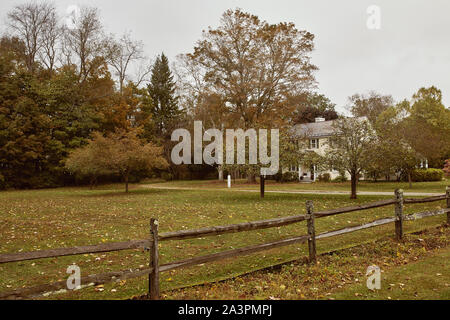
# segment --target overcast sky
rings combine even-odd
[[[318,84],[318,91],[324,94],[337,104],[340,111],[347,102],[347,97],[356,93],[366,93],[371,90],[386,94],[392,94],[396,101],[408,98],[421,87],[435,85],[443,91],[444,103],[449,108],[450,101],[450,1],[446,0],[379,0],[375,1],[357,0],[326,1],[282,0],[275,1],[263,0],[224,0],[220,1],[206,0],[84,0],[59,0],[55,2],[60,15],[64,15],[68,6],[88,4],[99,8],[107,31],[119,34],[130,30],[134,37],[144,41],[147,55],[153,57],[163,50],[172,62],[177,54],[191,51],[196,41],[200,39],[202,30],[217,26],[221,15],[226,9],[239,7],[271,23],[292,22],[300,29],[306,30],[315,34],[315,49],[312,62],[319,67],[316,77]],[[381,28],[377,30],[369,30],[366,23],[369,16],[366,9],[371,5],[377,5],[381,10]],[[15,5],[24,2],[19,0],[1,0],[0,5],[1,20],[4,26],[6,12]]]

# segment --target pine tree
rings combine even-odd
[[[157,57],[152,69],[151,81],[147,88],[152,101],[151,113],[157,130],[164,135],[168,134],[174,123],[173,123],[181,114],[177,103],[178,98],[176,96],[174,79],[169,67],[169,63],[167,58],[163,53]]]

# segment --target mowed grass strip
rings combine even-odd
[[[159,232],[165,232],[267,219],[305,213],[305,200],[314,200],[316,210],[328,209],[385,199],[390,197],[361,196],[356,200],[349,200],[347,196],[332,195],[267,194],[262,200],[258,194],[250,193],[224,192],[220,190],[203,191],[199,190],[166,190],[146,189],[136,185],[129,194],[123,193],[123,185],[109,185],[92,191],[87,188],[65,188],[24,191],[8,191],[0,193],[0,253],[21,252],[146,238],[149,233],[149,222],[152,217],[159,219]],[[19,262],[0,265],[0,291],[8,291],[17,288],[67,279],[66,268],[74,263],[80,266],[83,275],[143,267],[148,265],[148,253],[141,250],[130,250],[115,253],[93,254]],[[235,259],[231,259],[161,274],[161,290],[168,290],[184,286],[225,279],[251,271],[305,256],[307,252],[306,245],[294,245]],[[303,222],[289,226],[180,241],[160,242],[160,264],[192,257],[305,234],[307,225]],[[141,278],[120,283],[109,284],[99,288],[89,288],[74,292],[48,297],[59,299],[122,299],[145,293],[147,289],[147,279]],[[357,212],[318,219],[316,223],[318,233],[395,215],[393,206]],[[333,238],[318,241],[318,251],[323,252],[373,240],[394,232],[393,224]],[[444,217],[439,216],[406,223],[405,230],[409,232],[442,223]],[[445,201],[432,203],[407,205],[405,214],[444,207]]]

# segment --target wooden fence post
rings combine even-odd
[[[309,263],[316,262],[316,247],[315,230],[315,226],[314,222],[315,222],[313,207],[313,201],[309,200],[307,201],[306,202],[306,217],[307,225],[308,237],[309,259]]]
[[[397,202],[396,201],[395,208],[395,218],[396,216],[395,225],[395,232],[396,238],[398,241],[402,239],[403,235],[403,217],[404,219],[403,212],[404,201],[403,194],[403,190],[401,189],[396,189],[395,192],[395,198]]]
[[[446,200],[447,208],[450,208],[450,186],[447,186],[446,189]],[[447,224],[450,224],[450,212],[447,212]]]
[[[264,198],[265,188],[265,176],[261,175],[260,176],[260,197],[263,198]]]
[[[158,300],[160,292],[159,291],[159,276],[158,241],[158,220],[152,218],[150,222],[150,235],[151,239],[150,256],[150,263],[149,265],[152,271],[149,275],[149,296],[150,300]]]

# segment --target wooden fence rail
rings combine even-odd
[[[132,249],[149,247],[151,243],[147,238],[146,240],[135,240],[123,242],[108,243],[96,245],[80,246],[69,248],[61,248],[20,253],[0,254],[0,263],[14,262],[47,258],[75,255],[90,253],[94,253],[109,252]]]
[[[47,294],[45,293],[66,292],[67,290],[67,280],[59,281],[48,284],[40,285],[18,289],[10,292],[0,293],[0,299],[21,299],[34,298]],[[81,288],[97,285],[128,279],[141,277],[151,273],[153,271],[150,267],[145,269],[140,269],[133,271],[128,270],[120,271],[114,271],[106,273],[81,277]]]
[[[0,254],[0,264],[5,263],[89,253],[95,253],[144,248],[150,250],[149,267],[141,269],[120,271],[88,276],[81,278],[81,287],[95,285],[148,275],[149,299],[159,299],[159,273],[172,270],[233,257],[241,256],[297,243],[308,242],[309,262],[316,262],[316,240],[344,234],[387,224],[395,222],[395,231],[396,239],[401,240],[403,235],[403,222],[447,213],[447,223],[450,223],[450,187],[446,187],[446,194],[437,196],[418,199],[403,199],[403,190],[396,190],[394,199],[384,200],[353,206],[345,207],[331,210],[314,212],[313,201],[306,201],[306,214],[230,225],[162,233],[158,235],[158,222],[155,218],[150,220],[150,234],[148,239],[68,248],[62,248],[19,253]],[[254,230],[279,227],[307,220],[307,235],[300,236],[284,239],[269,243],[265,243],[187,259],[159,265],[158,241],[179,240]],[[381,219],[364,224],[326,232],[316,235],[314,219],[350,212],[371,209],[395,204],[395,216]],[[10,292],[0,293],[0,299],[15,299],[32,298],[52,292],[66,292],[67,281],[59,281],[54,283],[19,289]],[[403,205],[411,203],[426,203],[445,200],[447,208],[431,211],[426,211],[408,215],[403,215]]]

